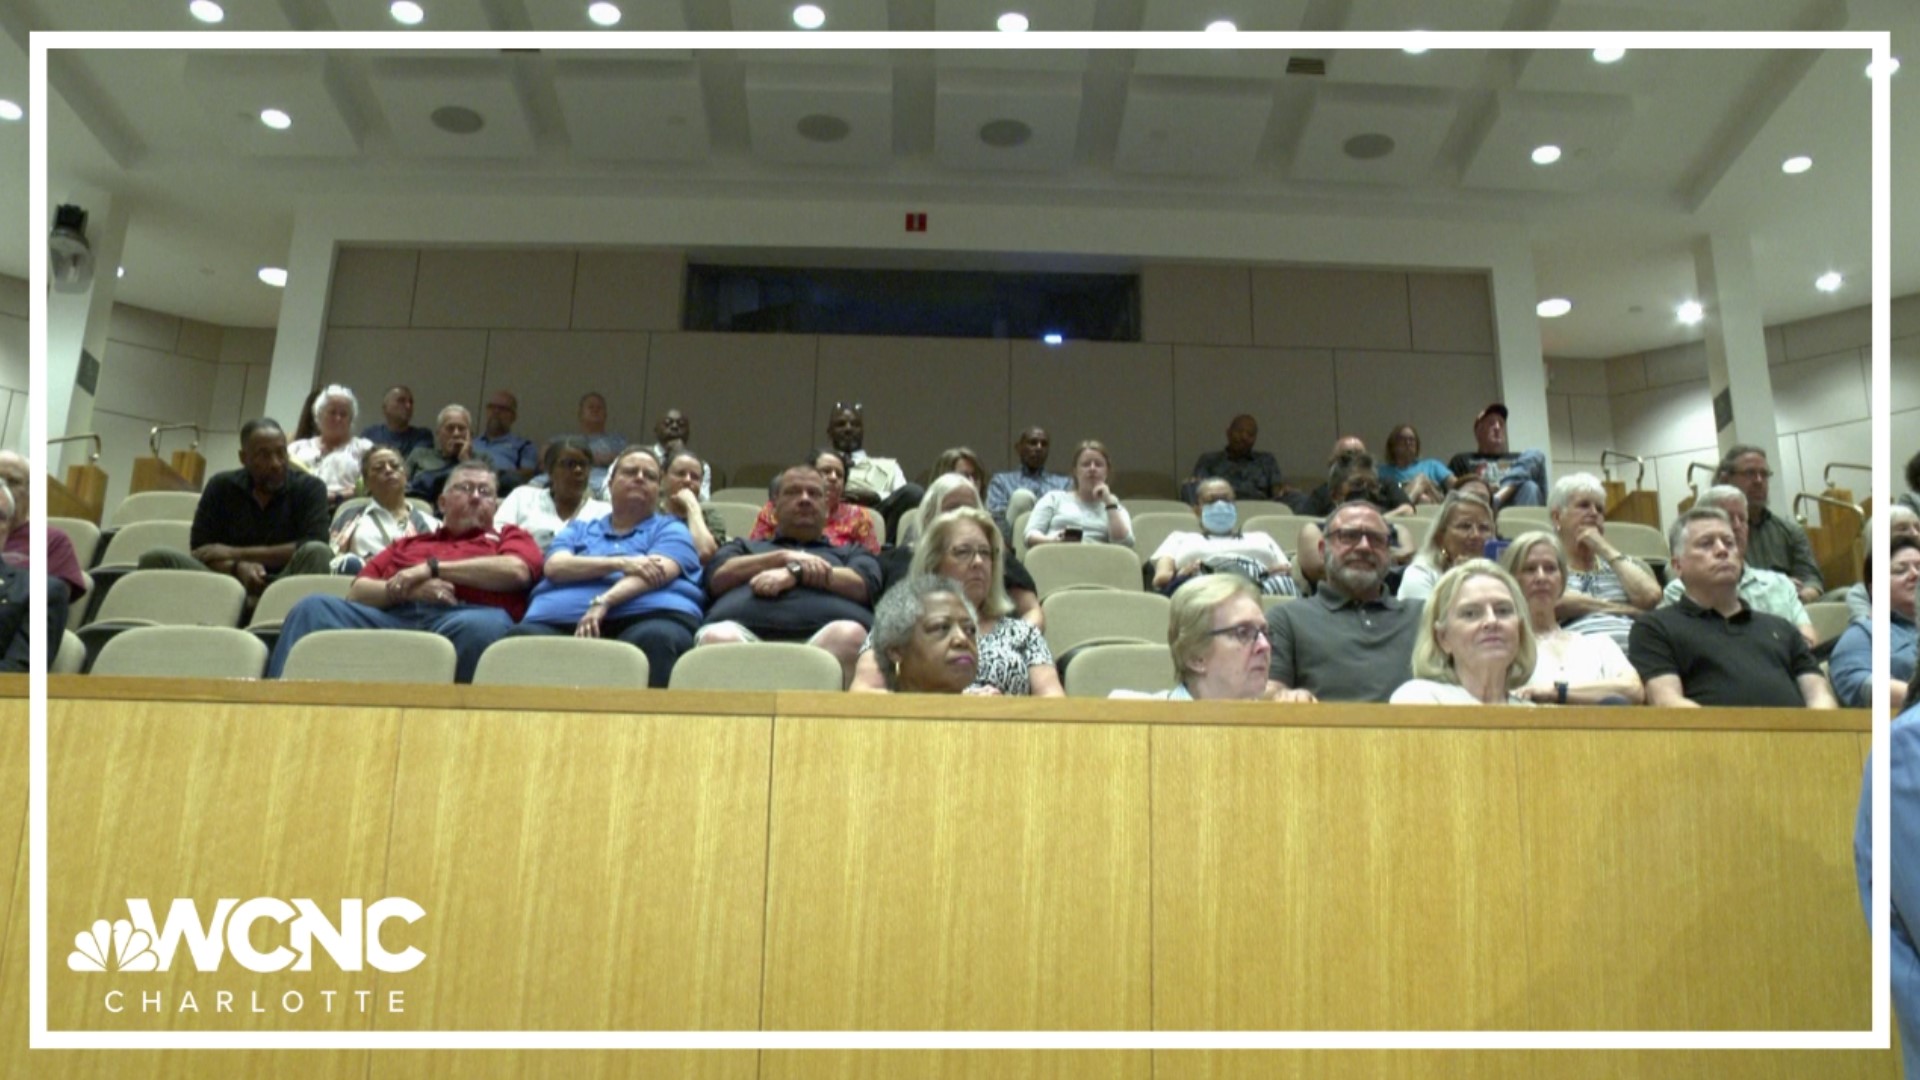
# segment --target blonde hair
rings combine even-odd
[[[941,576],[938,567],[946,555],[950,534],[961,524],[973,524],[984,533],[992,553],[987,593],[979,608],[979,618],[984,619],[997,619],[1009,614],[1014,607],[1005,590],[1004,579],[1005,554],[1003,541],[991,517],[983,510],[973,507],[961,507],[937,516],[928,526],[914,549],[909,575],[914,577],[925,575]]]
[[[1501,582],[1514,602],[1519,628],[1519,639],[1515,657],[1508,666],[1507,688],[1513,690],[1525,685],[1531,676],[1537,656],[1537,639],[1532,629],[1522,591],[1512,575],[1492,561],[1480,558],[1461,563],[1441,577],[1425,604],[1424,625],[1416,641],[1412,656],[1412,677],[1456,685],[1460,682],[1453,657],[1440,648],[1439,637],[1458,593],[1467,581],[1479,577],[1491,577]]]
[[[1533,530],[1523,533],[1515,538],[1501,555],[1500,565],[1517,580],[1523,563],[1534,547],[1544,544],[1552,547],[1563,583],[1563,592],[1569,571],[1564,547],[1555,533],[1543,530]]]
[[[1089,450],[1098,452],[1111,475],[1112,465],[1110,452],[1100,440],[1089,439],[1083,441],[1077,445],[1072,460],[1073,467],[1077,468],[1079,460],[1083,453]]]
[[[1494,512],[1490,504],[1475,494],[1456,491],[1449,494],[1442,503],[1415,557],[1415,561],[1432,567],[1436,572],[1446,570],[1444,540],[1454,517],[1464,508],[1477,508],[1486,512],[1491,523],[1494,519]]]
[[[947,472],[939,475],[929,484],[916,511],[919,535],[925,537],[929,532],[933,522],[943,512],[940,508],[952,492],[963,489],[973,494],[973,508],[981,508],[980,496],[977,489],[967,478],[957,473]]]
[[[1248,579],[1237,574],[1219,573],[1192,578],[1177,589],[1171,599],[1168,639],[1177,678],[1184,685],[1190,675],[1189,663],[1198,659],[1212,639],[1212,613],[1219,605],[1239,596],[1258,601],[1258,591]]]

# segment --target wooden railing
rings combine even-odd
[[[198,452],[200,431],[199,425],[191,423],[157,425],[150,430],[149,444],[152,456],[135,459],[129,492],[135,494],[153,491],[199,491],[204,481],[206,464],[205,458]],[[162,432],[188,430],[194,432],[194,443],[187,449],[174,452],[170,462],[161,458],[159,444]]]
[[[89,441],[94,445],[86,463],[69,467],[64,481],[48,474],[48,516],[79,518],[100,524],[103,516],[108,476],[97,464],[104,447],[99,434],[89,433],[61,437],[48,440],[48,447],[68,442]]]

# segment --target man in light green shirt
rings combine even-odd
[[[1730,485],[1715,485],[1699,496],[1695,505],[1718,508],[1726,512],[1732,521],[1743,569],[1737,589],[1737,596],[1755,610],[1773,614],[1792,622],[1811,646],[1817,642],[1811,621],[1792,579],[1776,571],[1758,569],[1745,562],[1749,534],[1747,513],[1748,501],[1744,492]],[[1677,577],[1666,585],[1660,606],[1675,604],[1686,591]]]

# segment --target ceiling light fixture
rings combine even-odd
[[[1690,300],[1679,305],[1676,309],[1676,317],[1682,323],[1688,325],[1696,325],[1704,319],[1704,308],[1699,302]]]
[[[260,281],[270,286],[278,288],[284,288],[287,281],[287,272],[284,268],[272,267],[263,267],[258,270],[257,275]]]
[[[1562,156],[1562,151],[1557,145],[1546,144],[1535,148],[1531,154],[1531,160],[1537,165],[1550,165],[1558,161]]]
[[[1813,161],[1810,156],[1801,155],[1787,158],[1781,166],[1783,172],[1792,175],[1804,173],[1812,167]]]
[[[1837,272],[1829,271],[1816,279],[1815,286],[1819,291],[1830,293],[1838,291],[1844,283],[1844,277]]]
[[[126,275],[126,271],[123,265],[117,268],[116,278],[124,278]]]
[[[221,5],[211,0],[193,0],[188,6],[190,15],[197,20],[207,24],[220,23],[224,18],[224,11]]]
[[[259,115],[260,121],[265,125],[275,130],[287,130],[291,125],[291,117],[285,112],[279,109],[269,108],[261,111]]]
[[[1404,47],[1403,52],[1408,55],[1424,55],[1428,50],[1428,46],[1422,44]],[[1410,32],[1414,34],[1424,34],[1424,31],[1417,30]]]
[[[12,100],[0,99],[0,120],[9,121],[20,121],[24,115],[24,111],[21,106]]]
[[[1007,12],[1000,15],[996,22],[997,29],[1002,32],[1013,33],[1018,33],[1027,31],[1029,27],[1029,20],[1024,14],[1017,12]]]
[[[1564,298],[1552,298],[1538,302],[1536,307],[1537,315],[1542,318],[1556,318],[1561,317],[1569,313],[1572,307],[1571,301]]]
[[[1237,25],[1229,19],[1218,19],[1206,25],[1205,30],[1210,33],[1233,33],[1237,31]]]
[[[600,0],[589,5],[587,12],[589,19],[597,25],[604,27],[610,27],[619,23],[622,15],[618,6],[605,0]]]
[[[826,18],[824,10],[817,5],[809,4],[802,4],[794,8],[792,14],[792,20],[796,26],[804,30],[810,30],[817,29],[824,25]]]
[[[394,0],[389,9],[391,17],[396,21],[404,25],[419,25],[424,19],[425,13],[423,8],[412,0]]]
[[[1049,332],[1044,334],[1042,339],[1045,344],[1051,346],[1057,346],[1063,344],[1064,338],[1060,332]]]
[[[1601,47],[1593,50],[1592,57],[1595,62],[1602,64],[1613,64],[1624,58],[1626,52],[1625,48],[1611,47]]]
[[[1894,75],[1900,68],[1901,64],[1897,57],[1890,57],[1883,61],[1875,61],[1866,66],[1865,73],[1870,78],[1875,78]]]

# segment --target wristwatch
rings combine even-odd
[[[803,574],[803,563],[797,560],[787,562],[786,570],[793,576],[796,582],[801,582]]]
[[[1568,703],[1569,684],[1564,681],[1560,681],[1553,684],[1557,704],[1564,705]]]

